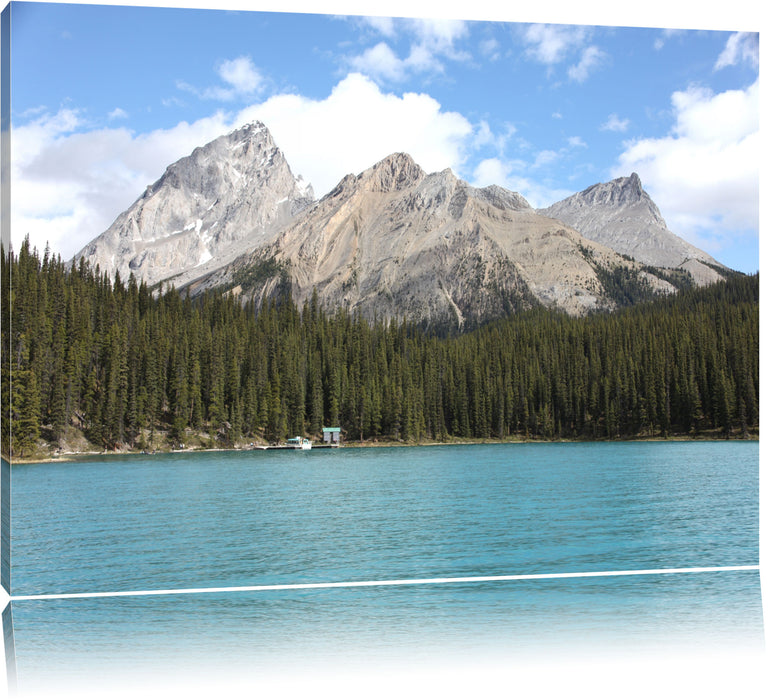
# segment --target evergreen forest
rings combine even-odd
[[[707,288],[692,288],[613,312],[575,318],[544,308],[527,310],[466,333],[441,337],[398,320],[378,321],[344,311],[324,315],[314,296],[298,308],[288,296],[243,306],[227,294],[208,293],[193,299],[171,290],[161,293],[133,280],[112,279],[83,263],[72,268],[46,250],[42,256],[25,241],[18,253],[2,251],[3,455],[11,457],[30,456],[43,444],[56,445],[74,430],[101,449],[147,449],[154,445],[229,446],[283,441],[298,434],[320,440],[323,426],[341,426],[346,443],[368,440],[441,441],[456,439],[615,439],[682,436],[724,437],[757,435],[759,423],[759,276],[736,275]]]

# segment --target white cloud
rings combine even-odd
[[[359,17],[357,21],[376,30],[379,33],[387,37],[392,38],[395,36],[397,31],[394,18],[390,17],[372,17],[367,16],[363,17]]]
[[[568,190],[562,190],[544,183],[556,180],[556,173],[559,163],[568,159],[573,151],[589,147],[580,136],[567,137],[565,145],[557,149],[537,149],[517,134],[517,130],[510,124],[500,137],[493,134],[487,122],[481,122],[477,127],[476,133],[470,143],[474,151],[491,146],[497,155],[482,158],[474,167],[471,177],[472,184],[480,187],[495,184],[520,193],[535,207],[546,206],[571,194]],[[524,157],[511,157],[518,149]]]
[[[352,66],[355,70],[380,79],[386,79],[392,81],[399,81],[404,78],[406,71],[405,62],[401,60],[385,42],[380,42],[352,60]]]
[[[718,58],[715,67],[715,71],[726,67],[745,63],[754,68],[759,68],[759,34],[747,32],[738,32],[733,34],[728,38],[725,48]]]
[[[515,166],[506,161],[494,157],[482,160],[476,167],[474,171],[474,175],[473,184],[480,187],[485,187],[489,185],[496,184],[503,186],[510,180]]]
[[[500,44],[494,37],[481,42],[479,47],[482,54],[487,58],[492,61],[498,60],[500,57]]]
[[[62,135],[73,131],[81,125],[82,121],[79,110],[71,108],[62,108],[54,115],[49,114],[43,109],[36,109],[35,119],[25,125],[24,130],[25,138],[19,140],[12,138],[12,157],[16,159],[27,160],[39,150],[48,146]],[[17,127],[12,132],[13,138],[20,132]]]
[[[535,158],[532,167],[538,169],[546,166],[558,161],[562,156],[563,154],[555,150],[545,149],[538,153]]]
[[[442,53],[449,56],[456,56],[460,58],[461,54],[455,49],[455,45],[458,40],[465,38],[468,34],[468,30],[466,22],[460,20],[440,19],[417,19],[409,20],[409,25],[421,44],[427,47],[435,53]]]
[[[444,67],[434,54],[426,45],[418,44],[412,46],[407,57],[403,59],[399,58],[392,48],[386,42],[381,42],[351,59],[350,65],[354,70],[381,81],[400,82],[413,73],[431,72],[436,73],[444,73]]]
[[[237,94],[254,94],[260,88],[262,81],[262,77],[250,57],[246,56],[242,56],[232,60],[226,60],[221,62],[217,69],[219,75]]]
[[[444,65],[437,57],[433,50],[426,45],[421,44],[412,46],[409,54],[404,63],[407,68],[413,72],[418,73],[444,73]]]
[[[497,139],[490,126],[486,121],[481,120],[477,126],[472,144],[476,148],[480,148],[491,145],[496,143]]]
[[[615,113],[609,115],[607,121],[602,124],[600,128],[601,130],[606,131],[625,132],[628,128],[630,121],[626,118],[621,118]]]
[[[680,138],[711,145],[735,143],[742,138],[758,131],[759,125],[759,80],[745,90],[731,90],[717,94],[706,88],[692,87],[683,92],[678,92],[671,95],[676,117],[675,134]]]
[[[606,53],[594,45],[587,45],[592,32],[588,27],[559,25],[531,24],[517,30],[525,46],[525,56],[551,68],[563,62],[573,60],[577,61],[567,69],[567,73],[570,79],[576,82],[584,82],[593,70],[601,64],[606,57]]]
[[[655,50],[660,50],[664,47],[668,40],[686,33],[686,30],[667,28],[668,29],[663,29],[659,37],[655,40],[654,45]]]
[[[456,43],[468,34],[466,22],[445,19],[431,20],[416,19],[385,21],[361,20],[361,21],[385,36],[392,39],[398,38],[399,28],[411,37],[409,50],[405,58],[400,58],[396,51],[384,41],[380,42],[356,56],[351,57],[348,61],[349,68],[383,82],[400,82],[413,75],[425,73],[444,74],[444,60],[464,61],[469,58],[469,54],[456,48]]]
[[[395,151],[407,151],[428,173],[450,167],[460,172],[466,158],[466,146],[475,132],[471,124],[459,113],[443,111],[439,103],[426,94],[408,93],[399,96],[382,92],[374,82],[357,73],[345,77],[325,99],[315,100],[291,94],[276,96],[235,113],[218,112],[202,120],[138,135],[122,127],[78,132],[85,127],[76,110],[64,109],[53,115],[42,115],[12,131],[12,161],[13,197],[12,220],[13,242],[17,249],[25,233],[41,251],[48,240],[53,250],[67,259],[100,233],[152,183],[162,175],[166,166],[216,137],[257,118],[265,122],[295,174],[302,174],[320,196],[330,191],[345,174],[360,172]]]
[[[115,108],[117,109],[112,110],[108,115],[109,120],[125,119],[129,116],[126,111],[120,108]]]
[[[216,67],[216,72],[225,84],[199,88],[183,81],[177,81],[177,87],[181,90],[194,94],[201,98],[227,102],[240,98],[248,98],[255,97],[263,91],[264,80],[261,74],[249,56],[241,56],[235,59],[221,61]]]
[[[489,123],[483,119],[477,125],[473,137],[470,141],[470,147],[476,151],[485,148],[493,148],[501,158],[508,149],[528,150],[531,146],[524,138],[517,136],[517,129],[513,124],[505,123],[498,134],[493,132]]]
[[[675,124],[670,134],[662,138],[632,140],[619,158],[619,166],[611,173],[615,176],[637,172],[653,198],[657,201],[670,228],[676,233],[709,250],[728,243],[725,232],[757,232],[759,227],[759,165],[762,149],[759,131],[759,80],[744,90],[732,90],[716,94],[707,89],[693,88],[672,95]]]
[[[522,37],[527,46],[526,52],[528,56],[541,63],[548,65],[553,65],[565,60],[568,54],[579,49],[588,37],[589,31],[584,27],[579,27],[559,25],[533,24],[522,29]]]
[[[459,172],[464,163],[466,145],[475,130],[460,113],[443,112],[439,103],[426,94],[406,93],[400,96],[382,92],[372,80],[360,74],[350,74],[337,85],[325,100],[313,100],[295,95],[274,96],[261,104],[245,109],[237,120],[243,122],[258,118],[266,124],[289,162],[293,171],[313,183],[317,197],[325,194],[346,174],[360,172],[391,153],[399,151],[408,152],[428,173],[450,167]]]
[[[569,77],[576,82],[584,82],[589,76],[591,71],[600,65],[606,59],[606,53],[596,46],[588,46],[583,51],[579,61],[577,64],[569,68],[568,73]]]

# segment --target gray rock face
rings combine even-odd
[[[697,284],[707,284],[721,279],[719,273],[708,265],[724,267],[705,252],[693,246],[670,231],[655,204],[644,190],[637,174],[633,173],[630,177],[618,178],[607,183],[594,185],[546,208],[538,210],[541,214],[557,219],[574,228],[587,238],[605,245],[646,265],[664,268],[681,268],[689,272]]]
[[[227,263],[239,254],[263,244],[314,201],[312,188],[293,176],[287,162],[264,125],[255,122],[194,150],[192,154],[169,166],[163,176],[113,222],[112,226],[81,250],[74,259],[84,258],[112,276],[117,271],[124,280],[131,273],[151,284],[171,278],[177,286]]]
[[[478,189],[455,177],[450,170],[427,175],[408,155],[394,154],[357,176],[348,175],[332,191],[276,236],[268,245],[236,259],[232,264],[192,285],[192,292],[216,286],[245,298],[259,299],[288,283],[298,301],[309,298],[314,288],[323,307],[358,310],[368,318],[404,317],[420,323],[471,325],[537,304],[556,306],[576,315],[598,308],[611,308],[597,275],[596,264],[606,269],[635,266],[607,247],[587,240],[569,226],[536,213],[520,195],[495,187]]]

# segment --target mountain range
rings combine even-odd
[[[574,315],[616,308],[631,291],[670,292],[686,284],[704,285],[722,278],[724,266],[671,232],[636,174],[593,186],[547,208],[535,210],[520,194],[495,186],[477,188],[456,177],[450,169],[427,175],[408,154],[394,153],[358,175],[347,174],[330,193],[316,200],[311,187],[293,173],[265,125],[255,122],[219,138],[177,161],[101,234],[75,256],[125,279],[131,274],[151,284],[171,284],[194,295],[212,288],[248,300],[289,291],[300,304],[315,292],[322,308],[356,311],[369,318],[405,318],[428,326],[469,327],[535,305],[553,306]]]

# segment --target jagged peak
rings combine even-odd
[[[397,165],[401,167],[418,167],[413,158],[407,152],[394,152],[377,162],[372,168],[391,167]]]
[[[589,187],[576,196],[589,203],[602,204],[624,204],[637,202],[643,200],[652,203],[643,187],[640,178],[634,171],[630,176],[620,177],[605,183],[598,183]]]
[[[314,190],[312,184],[306,181],[303,176],[300,174],[295,177],[295,185],[298,194],[303,197],[312,201],[315,199]]]
[[[271,137],[269,130],[264,123],[258,120],[249,122],[227,134],[228,137],[232,137],[237,136],[241,137],[259,135],[263,137]]]
[[[526,199],[520,194],[497,185],[490,185],[476,190],[477,194],[494,206],[500,209],[509,209],[513,210],[528,209],[533,209]]]
[[[197,169],[201,167],[197,163],[212,157],[222,158],[227,157],[233,160],[241,160],[249,153],[255,154],[264,153],[269,160],[270,166],[279,155],[280,163],[284,162],[284,156],[275,143],[269,130],[262,122],[255,120],[244,125],[201,146],[195,147],[191,153],[168,165],[161,177],[147,188],[141,198],[147,198],[157,192],[165,185],[178,188],[186,183],[199,182],[201,177]]]
[[[630,176],[618,178],[613,181],[618,184],[623,192],[629,192],[634,198],[639,198],[644,194],[644,190],[640,178],[637,173],[633,172]]]
[[[221,149],[225,145],[238,159],[243,153],[264,151],[271,152],[280,152],[268,128],[261,122],[257,120],[248,123],[234,130],[211,141],[199,149],[195,149],[194,154],[199,150],[204,153],[211,153],[215,150]]]
[[[641,187],[641,181],[637,173],[636,172],[632,172],[630,176],[628,178],[624,178],[639,187]]]
[[[596,240],[594,231],[589,230],[587,221],[593,218],[599,219],[604,216],[608,222],[613,217],[622,222],[625,215],[630,222],[641,221],[644,226],[655,225],[667,230],[667,226],[657,206],[643,186],[640,177],[635,171],[628,176],[618,177],[608,182],[595,184],[560,201],[556,202],[549,207],[538,210],[540,214],[558,218],[580,230],[583,234]]]
[[[432,173],[426,176],[425,178],[430,187],[441,187],[454,188],[463,183],[454,173],[451,168],[446,168],[444,170]]]
[[[383,159],[360,175],[358,179],[363,179],[373,190],[386,192],[404,189],[415,184],[425,177],[425,173],[407,153],[399,152],[390,155]]]

